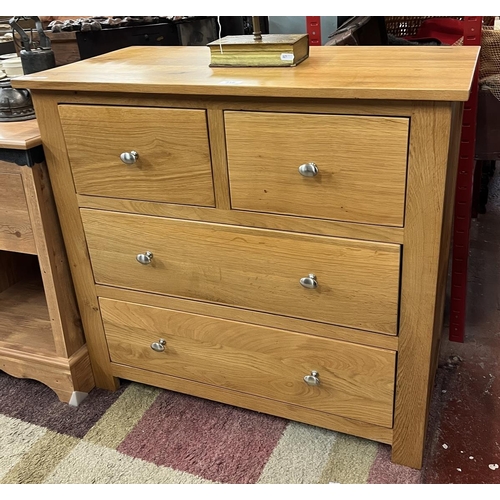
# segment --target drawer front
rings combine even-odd
[[[403,226],[404,212],[409,119],[404,118],[258,112],[225,112],[225,123],[232,209],[236,209],[396,226]]]
[[[398,245],[375,243],[205,223],[82,209],[82,216],[95,278],[97,283],[237,306],[250,309],[391,334],[397,334],[397,322],[400,250]],[[150,260],[146,252],[151,252],[150,264],[140,264],[136,258],[138,254],[144,263]],[[317,288],[306,288],[315,284],[308,274],[316,275]]]
[[[77,192],[81,194],[193,205],[214,206],[214,196],[206,117],[205,110],[93,106],[61,105],[59,112]],[[130,154],[125,160],[133,163],[125,163],[121,158],[122,153],[130,153],[137,152],[137,158]]]
[[[22,180],[20,175],[16,174],[0,174],[0,250],[36,254],[37,252],[34,239]]]
[[[395,368],[395,352],[280,330],[124,302],[101,298],[100,302],[105,331],[112,362],[140,368],[277,400],[387,427],[392,427]],[[303,378],[316,371],[319,385],[309,385]],[[309,383],[316,382],[311,376]]]

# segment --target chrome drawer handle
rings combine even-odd
[[[319,374],[317,371],[311,371],[311,374],[309,375],[304,376],[304,381],[309,385],[320,385]]]
[[[139,156],[137,152],[135,151],[132,151],[128,152],[123,152],[120,156],[121,161],[126,164],[133,164],[137,162]]]
[[[145,253],[141,253],[136,256],[136,260],[140,263],[144,265],[150,264],[153,258],[153,253],[149,252],[151,251],[146,251]]]
[[[310,274],[306,277],[304,277],[300,279],[300,284],[304,287],[310,289],[314,289],[318,287],[318,282],[316,278],[316,275],[312,274]]]
[[[316,176],[319,172],[319,170],[317,166],[314,162],[308,162],[310,163],[306,163],[299,166],[298,170],[301,175],[307,177],[311,177]]]
[[[163,339],[159,339],[159,341],[158,342],[154,342],[151,344],[151,348],[155,351],[159,352],[163,352],[165,349],[166,341]]]

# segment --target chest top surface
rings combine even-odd
[[[50,70],[23,76],[13,80],[13,87],[45,90],[156,93],[186,95],[323,98],[464,101],[468,99],[480,47],[468,46],[447,46],[443,47],[411,46],[362,47],[356,46],[310,47],[310,57],[296,67],[272,68],[209,68],[210,52],[208,47],[136,47],[127,48]]]

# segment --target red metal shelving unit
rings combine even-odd
[[[465,330],[466,303],[471,214],[474,183],[476,124],[477,112],[479,63],[478,63],[474,77],[470,96],[464,107],[456,192],[452,249],[452,258],[449,341],[464,342]],[[482,17],[464,17],[464,45],[481,45]]]

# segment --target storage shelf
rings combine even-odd
[[[12,349],[21,352],[52,356],[56,355],[56,350],[52,332],[52,329],[43,286],[41,276],[32,276],[19,281],[0,293],[0,348]]]

